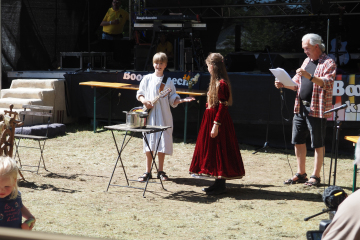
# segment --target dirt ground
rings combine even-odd
[[[319,212],[326,207],[322,199],[322,193],[327,186],[317,187],[306,187],[301,184],[288,186],[282,182],[296,172],[296,162],[293,150],[283,154],[276,149],[270,149],[253,154],[255,147],[240,145],[247,176],[239,180],[227,181],[227,193],[217,196],[207,196],[200,189],[211,184],[213,180],[192,178],[188,173],[195,144],[183,144],[180,139],[175,139],[174,154],[165,158],[165,170],[171,179],[164,183],[164,191],[157,179],[148,184],[144,199],[142,189],[111,186],[107,189],[117,156],[117,151],[110,131],[99,129],[99,133],[92,133],[91,127],[67,126],[67,134],[47,141],[44,155],[47,171],[41,168],[39,174],[22,171],[26,181],[19,181],[24,203],[37,219],[34,231],[57,233],[72,235],[115,239],[306,239],[306,230],[317,230],[322,219],[328,219],[328,214],[323,214],[307,221],[303,219]],[[129,142],[122,154],[122,159],[128,178],[134,180],[145,171],[145,157],[141,150],[142,140],[139,136],[135,136]],[[352,156],[338,156],[336,184],[351,194],[353,170]],[[22,164],[36,164],[39,153],[33,149],[21,149]],[[115,171],[112,184],[127,185],[120,163]],[[322,181],[328,183],[330,158],[327,154]],[[313,152],[308,152],[309,158],[306,171],[310,176],[313,166]],[[119,144],[122,140],[125,132],[114,132]],[[130,186],[143,188],[144,184],[130,180]]]

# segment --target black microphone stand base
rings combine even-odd
[[[264,147],[262,147],[255,149],[255,151],[251,154],[255,154],[261,150],[264,150],[265,153],[267,153],[269,148],[271,148],[268,143],[269,142],[265,142],[263,146]],[[279,152],[284,154],[288,154],[287,153],[281,150],[277,150],[277,149],[274,151]],[[273,150],[275,149],[273,148],[272,148]]]

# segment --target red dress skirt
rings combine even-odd
[[[205,110],[198,136],[192,162],[189,170],[191,174],[202,175],[225,179],[237,179],[241,178],[245,175],[245,171],[238,144],[234,128],[233,122],[228,111],[228,107],[224,104],[220,103],[219,106]],[[218,93],[218,98],[220,102],[224,102],[228,100],[229,96],[229,88],[224,80],[220,80],[219,92]],[[213,138],[210,136],[214,121],[221,123],[217,137]]]

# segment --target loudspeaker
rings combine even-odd
[[[255,69],[256,63],[256,59],[254,55],[252,54],[234,53],[230,53],[226,55],[225,60],[225,64],[228,72],[237,72],[252,71]]]
[[[310,0],[311,9],[313,14],[328,14],[329,12],[329,0]]]
[[[265,72],[269,72],[269,69],[272,68],[282,67],[285,59],[281,56],[279,54],[275,54],[261,53],[258,57],[256,63],[257,61],[257,66],[260,71]]]

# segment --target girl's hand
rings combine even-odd
[[[30,218],[24,222],[21,226],[22,229],[27,230],[32,230],[35,224],[36,220],[35,218]]]
[[[218,134],[218,129],[219,125],[215,124],[214,124],[211,131],[211,138],[215,138]]]

